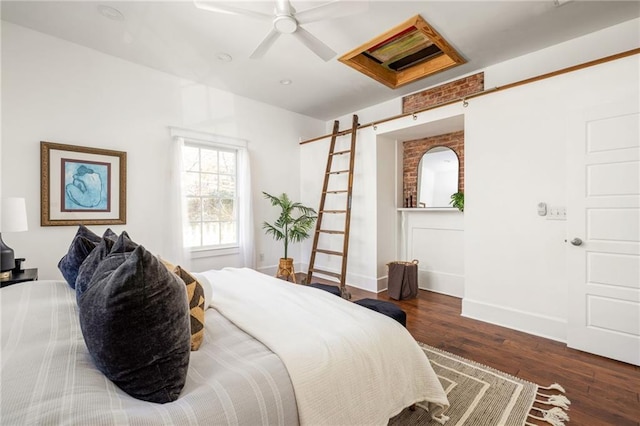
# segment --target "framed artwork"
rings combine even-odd
[[[41,226],[95,225],[126,224],[126,152],[46,142],[41,141]]]

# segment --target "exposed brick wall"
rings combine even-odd
[[[484,90],[484,73],[482,72],[452,82],[403,97],[402,101],[403,107],[403,113],[410,113],[424,109],[438,104],[457,99],[461,99],[468,95]]]
[[[405,198],[413,197],[414,208],[417,204],[417,178],[419,162],[424,154],[430,149],[438,146],[449,147],[457,154],[459,161],[459,168],[458,191],[464,193],[464,130],[452,133],[421,139],[403,142],[403,193]]]

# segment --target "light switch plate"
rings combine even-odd
[[[548,210],[546,218],[548,220],[566,220],[566,207],[562,206],[552,206],[548,208]]]

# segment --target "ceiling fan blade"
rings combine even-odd
[[[228,3],[222,2],[213,2],[205,3],[199,0],[193,0],[194,4],[197,8],[209,11],[221,13],[241,15],[258,19],[263,20],[267,20],[271,21],[274,16],[267,14],[247,9],[240,8],[233,6]]]
[[[335,56],[336,52],[334,51],[325,44],[303,28],[299,27],[292,35],[297,38],[307,47],[326,62]]]
[[[250,56],[251,59],[257,59],[261,58],[272,45],[281,34],[281,33],[274,29],[272,29],[257,47],[254,51]]]
[[[296,13],[295,17],[299,24],[303,24],[320,20],[337,18],[366,12],[369,7],[369,1],[346,1],[335,0],[328,3]]]

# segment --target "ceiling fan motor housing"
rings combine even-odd
[[[292,16],[288,15],[277,15],[273,20],[273,26],[278,32],[288,34],[294,33],[298,29],[298,24],[296,20]]]

